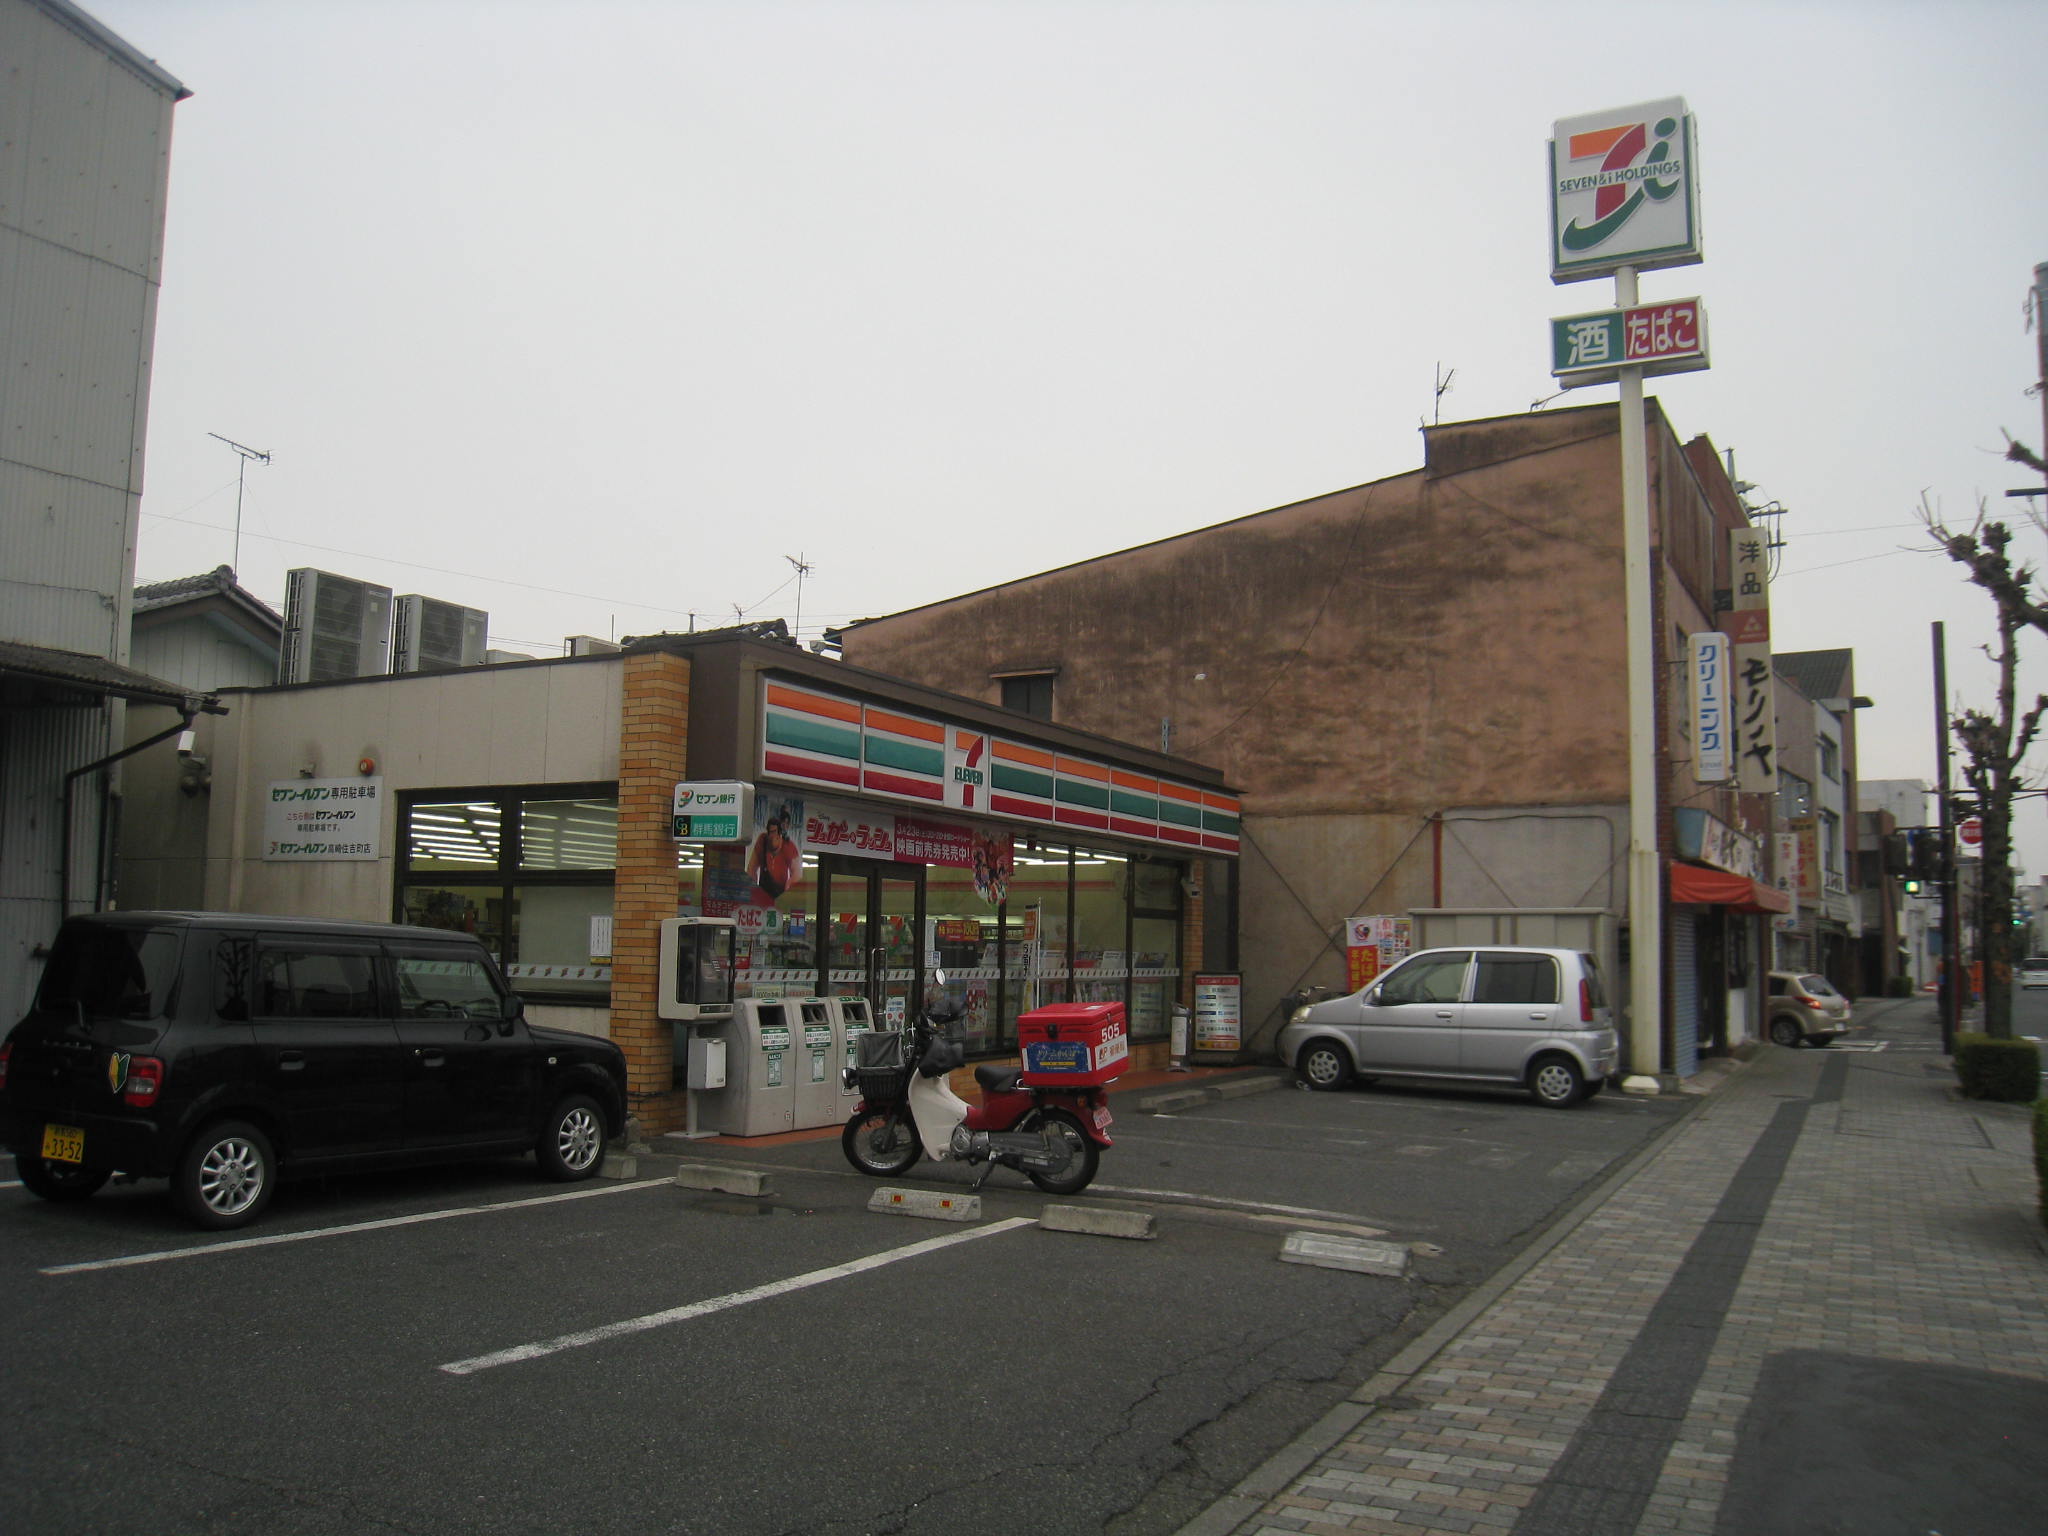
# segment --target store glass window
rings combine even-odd
[[[1017,848],[1005,906],[1006,920],[1016,937],[1015,945],[1006,946],[1001,1027],[1004,1041],[1015,1041],[1017,1013],[1045,1004],[1069,1001],[1068,937],[1069,855],[1065,848]]]
[[[403,795],[399,804],[405,851],[396,904],[398,921],[474,934],[483,941],[522,995],[561,1001],[600,1003],[609,1000],[611,931],[617,840],[616,787],[604,784]]]
[[[1129,1009],[1129,860],[1117,853],[1077,847],[1073,852],[1074,951],[1071,1002],[1124,1002]]]
[[[1183,861],[1145,858],[1131,863],[1132,886],[1130,1022],[1134,1039],[1163,1038],[1170,1028],[1172,1005],[1179,994],[1181,903],[1189,867]]]

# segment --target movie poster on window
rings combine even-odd
[[[748,855],[746,871],[750,887],[749,900],[755,907],[771,907],[801,879],[804,829],[804,806],[801,797],[776,795],[764,792],[755,796],[755,828]]]

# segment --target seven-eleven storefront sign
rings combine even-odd
[[[1705,312],[1699,298],[1691,298],[1556,318],[1551,321],[1552,373],[1565,388],[1616,381],[1622,366],[1639,366],[1646,377],[1701,370],[1709,366]]]

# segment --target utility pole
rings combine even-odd
[[[1944,1054],[1953,1054],[1960,1015],[1960,989],[1963,973],[1960,963],[1961,917],[1952,824],[1949,731],[1947,703],[1944,623],[1937,621],[1932,624],[1933,664],[1937,766],[1938,830],[1942,898],[1939,1006]]]
[[[2034,267],[2033,314],[2037,342],[2038,380],[2037,386],[2041,399],[2043,418],[2043,437],[2041,443],[2041,458],[2044,465],[2048,465],[2048,261]],[[2044,469],[2044,478],[2048,478],[2048,469]]]
[[[239,456],[237,488],[237,496],[232,568],[239,572],[239,547],[241,532],[244,481],[247,465],[251,461],[266,465],[272,461],[269,453],[253,449],[229,439],[217,433],[207,434],[230,447]]]

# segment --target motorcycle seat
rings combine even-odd
[[[1022,1068],[983,1064],[976,1067],[974,1073],[976,1084],[986,1092],[1007,1092],[1019,1090]]]

